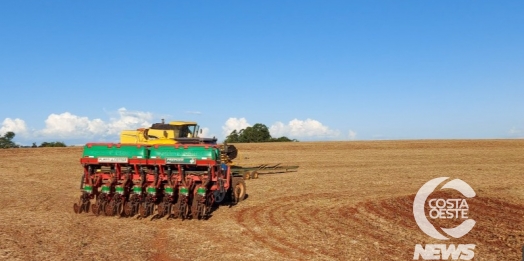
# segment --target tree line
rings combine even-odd
[[[225,142],[228,143],[244,143],[267,142],[299,142],[295,139],[289,139],[288,137],[284,136],[276,138],[271,137],[269,130],[265,124],[258,123],[250,127],[245,128],[238,131],[234,130],[226,137]]]
[[[33,146],[23,146],[19,145],[14,142],[13,143],[13,139],[16,135],[15,133],[10,131],[10,132],[5,133],[4,135],[0,137],[0,149],[12,148],[29,147],[35,148],[40,147],[66,147],[66,143],[58,141],[54,142],[43,142],[39,145],[37,145],[35,141],[32,145]]]

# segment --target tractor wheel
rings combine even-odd
[[[96,202],[91,208],[92,211],[95,216],[99,216],[100,212],[100,202]]]
[[[193,199],[191,207],[191,218],[194,219],[198,219],[199,215],[198,211],[198,207],[201,197],[200,195],[197,195],[193,197]]]
[[[116,206],[116,214],[120,217],[124,217],[126,216],[124,211],[124,207],[126,202],[123,200],[121,200]]]
[[[156,205],[152,203],[151,202],[148,206],[147,213],[148,211],[148,216],[151,215],[153,215],[154,214],[155,208]]]
[[[115,210],[115,203],[116,202],[112,201],[107,204],[106,203],[105,210],[105,215],[108,216],[114,216],[116,208]]]
[[[138,208],[138,214],[140,218],[144,218],[147,217],[147,211],[145,206],[143,205],[146,203],[140,203],[140,206]]]
[[[177,202],[173,205],[172,210],[173,218],[179,218],[179,217],[183,220],[189,217],[189,208],[187,200],[187,196],[183,195],[182,195],[178,197]]]
[[[187,202],[182,202],[184,203],[180,203],[179,210],[179,215],[183,221],[188,218],[189,218],[189,214],[190,210],[189,205],[188,206]]]
[[[74,203],[73,209],[74,207],[74,212],[78,214],[82,211],[81,210],[80,206],[76,203]]]
[[[83,209],[84,212],[88,213],[91,205],[90,201],[86,201],[88,202],[84,202],[81,206],[81,210]]]
[[[244,180],[249,180],[251,177],[251,175],[249,171],[245,171],[247,172],[244,172],[243,177]]]
[[[134,215],[135,214],[133,210],[133,205],[132,203],[128,201],[129,202],[125,202],[124,207],[124,214],[126,217],[130,217]]]
[[[107,215],[107,214],[105,210],[107,205],[108,205],[108,201],[101,201],[98,212],[101,213],[99,212],[103,213],[106,217]]]
[[[81,195],[78,203],[75,203],[73,207],[74,208],[74,212],[78,214],[82,213],[82,212],[84,208],[83,199],[83,195]]]
[[[228,193],[224,190],[225,191],[221,192],[218,190],[217,190],[213,192],[214,200],[214,202],[219,203],[220,203],[226,198],[227,194]]]
[[[250,175],[251,179],[258,179],[259,174],[258,173],[255,169],[254,171],[252,171]]]
[[[236,203],[240,202],[241,201],[245,198],[246,192],[246,185],[244,180],[240,178],[233,178],[233,182],[232,180],[233,186],[232,185],[233,192],[233,202]]]
[[[167,206],[164,202],[160,202],[157,207],[157,214],[159,217],[163,217],[166,213],[168,211],[164,211],[166,210],[166,206]]]
[[[177,219],[180,215],[180,203],[177,201],[171,208],[171,217],[175,219]]]
[[[165,219],[169,219],[171,218],[171,214],[173,206],[173,204],[171,203],[164,203],[166,204],[165,209],[165,214],[164,214],[167,218]]]

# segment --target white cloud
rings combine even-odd
[[[340,131],[331,129],[320,122],[316,120],[310,119],[303,120],[295,119],[286,124],[281,122],[277,122],[270,126],[269,130],[272,137],[277,137],[286,136],[290,138],[319,138],[323,139],[328,138],[340,138]],[[240,130],[252,126],[245,118],[232,118],[234,117],[228,119],[222,127],[224,137],[230,134],[234,130]],[[351,131],[349,138],[354,140],[356,136],[356,132]]]
[[[210,129],[206,127],[203,127],[199,130],[201,130],[201,134],[200,132],[199,137],[205,138],[209,138],[213,137],[211,133],[210,134]]]
[[[53,114],[49,115],[45,121],[46,127],[38,133],[43,136],[48,136],[59,137],[63,138],[68,137],[92,136],[94,134],[102,134],[106,129],[105,125],[102,120],[98,119],[90,120],[86,117],[80,117],[67,112],[59,114]]]
[[[2,135],[10,131],[15,133],[17,135],[21,134],[22,135],[26,134],[27,132],[27,127],[25,121],[18,118],[15,119],[7,118],[2,122],[2,124],[0,128],[0,135]]]
[[[252,125],[250,124],[249,124],[245,118],[229,118],[222,127],[224,137],[227,136],[234,130],[241,131],[239,130],[244,129]]]
[[[123,130],[130,129],[135,129],[141,127],[146,127],[152,125],[149,121],[153,119],[153,115],[148,112],[141,112],[129,111],[124,108],[120,108],[117,112],[117,117],[113,117],[107,122],[100,119],[90,119],[87,117],[78,116],[67,112],[59,114],[51,114],[45,121],[46,127],[42,130],[35,133],[39,136],[66,138],[83,138],[87,137],[92,138],[98,136],[104,137],[108,136],[117,135]]]
[[[76,115],[69,112],[65,112],[58,114],[50,114],[45,121],[45,127],[40,130],[29,130],[24,121],[20,119],[16,119],[6,118],[0,126],[0,133],[9,131],[13,131],[17,134],[22,134],[23,137],[37,140],[58,139],[73,140],[77,142],[103,140],[112,140],[117,141],[119,135],[122,130],[130,130],[142,127],[149,127],[154,120],[159,117],[149,112],[135,111],[130,111],[125,108],[121,108],[114,112],[110,113],[110,118],[107,120],[96,118],[92,119],[88,117]],[[349,129],[348,136],[339,134],[341,133],[337,130],[332,129],[316,120],[310,119],[302,120],[294,119],[285,124],[281,122],[277,122],[268,128],[273,137],[286,136],[290,138],[309,139],[332,139],[337,138],[341,139],[348,138],[352,140],[356,138],[357,133]],[[245,118],[239,118],[231,117],[226,121],[222,127],[223,137],[227,136],[234,130],[240,130],[252,126]],[[210,128],[202,127],[200,137],[212,137],[217,135],[211,132]]]
[[[349,140],[355,140],[357,135],[358,134],[354,131],[353,130],[349,130],[348,136]]]
[[[122,130],[135,129],[141,127],[147,127],[152,126],[150,122],[154,118],[152,113],[147,112],[133,111],[129,111],[124,108],[120,108],[118,111],[118,118],[111,118],[108,127],[108,134],[119,134]]]
[[[324,125],[320,122],[316,120],[311,119],[301,120],[295,119],[286,124],[281,122],[277,122],[272,125],[269,129],[272,137],[276,137],[285,136],[292,138],[337,138],[341,133],[337,130],[330,129],[329,127]]]

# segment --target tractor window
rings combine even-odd
[[[179,137],[184,138],[188,137],[189,138],[194,137],[195,131],[196,126],[194,125],[187,125],[185,126],[181,126],[180,134]]]
[[[151,126],[151,129],[173,131],[174,136],[169,135],[169,137],[182,138],[188,138],[197,137],[196,128],[197,130],[196,125],[175,125],[160,123],[156,123]]]
[[[195,130],[196,126],[192,125],[194,126],[188,126],[188,130],[189,132],[187,137],[193,137],[197,136],[195,134]]]
[[[182,138],[187,137],[187,136],[189,132],[189,130],[187,126],[182,126],[179,133],[179,137]]]

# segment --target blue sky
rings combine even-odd
[[[3,98],[0,106],[0,132],[12,130],[17,134],[16,141],[22,144],[53,140],[80,143],[96,140],[116,140],[119,129],[140,127],[161,120],[194,120],[207,129],[205,134],[220,137],[233,128],[263,123],[270,127],[273,135],[285,135],[302,140],[338,140],[483,138],[524,138],[524,1],[418,1],[78,1],[3,1],[0,5],[0,87]]]

